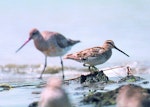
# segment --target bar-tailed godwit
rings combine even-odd
[[[114,48],[121,52],[127,56],[129,57],[130,56],[115,46],[114,42],[111,40],[106,40],[102,47],[98,46],[98,47],[89,48],[82,51],[77,52],[72,54],[69,54],[64,57],[66,59],[70,59],[83,63],[84,66],[88,66],[90,71],[91,71],[91,68],[93,68],[97,70],[99,70],[94,66],[105,63],[111,56],[112,54],[112,48]]]
[[[42,78],[42,74],[43,74],[47,65],[47,58],[48,56],[53,57],[59,56],[61,61],[62,71],[63,79],[64,77],[64,72],[63,61],[61,57],[69,51],[73,45],[76,45],[74,44],[81,42],[78,40],[73,40],[65,38],[62,34],[56,32],[52,32],[46,31],[41,32],[35,28],[31,30],[29,36],[28,40],[15,52],[17,52],[23,47],[31,40],[32,40],[33,38],[35,47],[45,55],[45,61],[44,68],[40,76],[40,78]]]

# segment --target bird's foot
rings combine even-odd
[[[43,78],[42,77],[38,77],[38,79],[42,80]]]
[[[41,75],[39,75],[41,76],[37,78],[40,79],[42,80],[43,79]]]
[[[89,69],[91,72],[98,72],[100,70],[98,68],[94,66],[90,66]]]
[[[92,74],[93,74],[99,71],[99,69],[94,66],[89,66],[89,70],[91,73]]]
[[[65,80],[65,76],[63,74],[62,79]]]
[[[89,65],[90,64],[83,64],[83,66],[88,67],[90,72],[91,72],[92,75],[94,72],[98,72],[99,70],[97,67]]]

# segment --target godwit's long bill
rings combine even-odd
[[[45,61],[44,68],[40,76],[41,79],[47,65],[47,56],[54,57],[55,57],[59,56],[61,61],[62,71],[63,79],[64,77],[64,72],[63,61],[61,57],[69,51],[73,45],[76,45],[74,44],[81,42],[78,40],[73,40],[65,38],[62,34],[55,32],[51,32],[47,31],[39,32],[39,30],[35,29],[35,28],[31,30],[29,36],[28,40],[17,50],[15,51],[17,52],[25,46],[29,41],[33,39],[34,41],[34,43],[35,47],[45,55]]]
[[[83,63],[84,66],[87,66],[88,65],[90,71],[92,69],[90,69],[91,67],[94,68],[98,69],[94,66],[105,63],[111,56],[112,54],[112,48],[113,48],[119,51],[129,57],[130,56],[115,46],[114,42],[111,40],[106,40],[101,48],[100,46],[97,47],[89,48],[75,53],[66,55],[64,58],[66,59],[70,59]]]

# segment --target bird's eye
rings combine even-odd
[[[113,46],[114,44],[111,42],[106,42],[109,44]]]
[[[34,35],[38,32],[33,32],[32,35]]]
[[[107,42],[109,44],[113,44],[111,42]]]

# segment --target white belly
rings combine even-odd
[[[71,48],[72,47],[69,47],[65,48],[52,48],[47,51],[42,52],[47,56],[53,57],[62,56],[68,52]]]
[[[85,61],[83,62],[86,64],[88,64],[93,66],[105,63],[109,58],[108,59],[104,57],[90,57]]]

